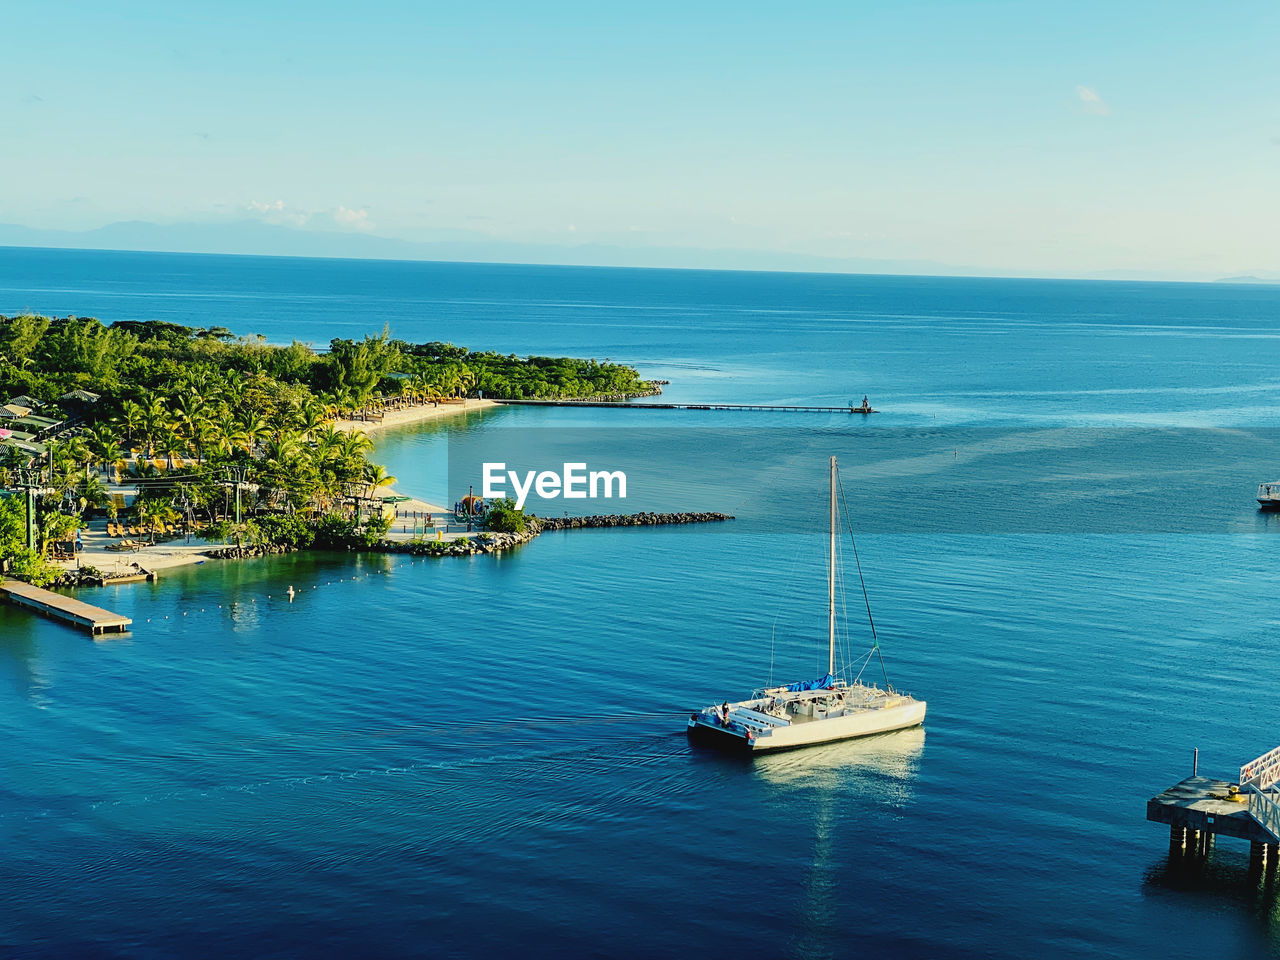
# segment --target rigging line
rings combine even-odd
[[[848,620],[847,607],[847,592],[842,573],[843,567],[843,560],[842,545],[837,541],[837,553],[838,563],[837,568],[842,574],[837,579],[837,584],[841,614],[841,620],[837,627],[837,638],[840,643],[841,669],[838,673],[845,673],[848,666],[852,663],[851,654],[852,638]]]
[[[854,663],[854,632],[849,622],[849,589],[845,583],[844,576],[841,576],[840,585],[840,607],[842,615],[845,619],[845,648],[844,653],[846,668],[851,668]],[[841,545],[841,561],[844,561],[844,545]]]
[[[775,614],[771,629],[771,650],[769,676],[769,686],[773,685],[774,658],[775,652],[776,627],[782,611],[782,598],[780,594],[775,605]],[[794,577],[802,549],[802,544],[797,543],[791,558],[791,565],[786,576],[786,581],[792,585],[794,594]]]
[[[853,648],[853,631],[848,617],[847,606],[847,587],[842,576],[841,583],[841,603],[844,620],[844,639],[845,645],[844,654],[845,662],[850,669],[854,663]],[[844,549],[841,544],[841,551]]]
[[[854,555],[873,640],[873,651],[877,652],[887,688],[889,683],[885,666],[878,642],[878,637],[869,601],[852,526],[842,479],[837,472],[837,481],[849,536]]]
[[[776,642],[776,616],[775,621],[771,630],[771,645],[768,686],[773,687],[774,662]]]
[[[858,673],[853,682],[855,685],[859,682],[862,675],[870,661],[871,656],[875,652],[875,648],[871,648],[865,655]]]

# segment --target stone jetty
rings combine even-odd
[[[372,549],[380,552],[399,553],[428,556],[461,556],[495,553],[523,545],[544,532],[584,529],[690,524],[734,520],[733,516],[719,513],[640,513],[627,515],[603,515],[583,517],[539,518],[535,516],[528,517],[528,530],[517,533],[482,532],[472,536],[443,540],[382,541]]]
[[[531,517],[531,521],[538,525],[540,532],[590,528],[607,528],[631,526],[651,526],[719,522],[733,520],[733,516],[720,513],[687,513],[643,513],[623,515],[604,515],[580,517],[542,518]]]
[[[406,541],[383,540],[369,547],[351,545],[347,550],[405,554],[421,556],[464,556],[496,553],[526,544],[541,533],[582,529],[672,525],[721,522],[733,520],[733,516],[721,513],[707,512],[647,513],[551,518],[527,517],[528,527],[524,532],[497,532],[481,531],[469,536],[438,540],[426,538]],[[239,547],[215,548],[204,552],[210,559],[237,559],[293,552],[295,548],[269,545],[244,545]]]

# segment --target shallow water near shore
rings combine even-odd
[[[130,636],[98,640],[0,606],[0,831],[6,839],[0,945],[15,956],[358,955],[487,956],[521,945],[527,956],[771,952],[785,956],[1026,957],[1280,955],[1277,897],[1247,881],[1247,848],[1224,839],[1202,875],[1169,871],[1166,830],[1144,822],[1145,799],[1189,773],[1192,747],[1201,747],[1201,772],[1224,776],[1279,741],[1273,527],[1249,507],[1262,464],[1240,480],[1240,534],[977,535],[874,533],[858,541],[891,681],[930,702],[925,729],[746,762],[691,750],[682,735],[687,711],[768,681],[812,676],[825,660],[821,537],[705,528],[590,530],[545,535],[510,555],[458,559],[302,554],[173,570],[156,583],[104,589],[87,598],[136,619]],[[446,337],[481,347],[521,329],[520,350],[581,353],[592,335],[612,351],[651,338],[663,311],[685,332],[653,348],[654,372],[706,366],[668,391],[688,399],[831,399],[850,378],[839,357],[903,387],[882,421],[903,429],[975,430],[1020,423],[1120,427],[1148,417],[1164,426],[1274,427],[1279,391],[1269,327],[1280,292],[1242,288],[854,278],[662,277],[665,272],[508,270],[539,286],[544,335],[497,267],[491,319],[474,303]],[[239,274],[218,258],[189,258],[185,298],[174,261],[139,256],[111,287],[64,280],[109,269],[91,255],[40,253],[0,300],[113,318],[91,295],[132,317],[150,303],[247,332],[261,327],[232,304],[281,302],[294,266],[256,260]],[[389,429],[377,448],[402,488],[429,497],[444,483],[448,427]],[[616,412],[506,410],[469,418],[453,430],[599,425]],[[1114,475],[1074,493],[1100,515],[1133,480]],[[393,268],[343,264],[354,276],[348,311]],[[408,313],[439,294],[407,280],[403,301],[383,283],[381,299]],[[901,504],[870,505],[863,520],[892,532]],[[781,334],[774,309],[790,310],[804,336]],[[680,423],[721,428],[725,422],[694,413]],[[450,282],[464,289],[480,268],[462,267]],[[930,398],[907,397],[942,369]],[[868,298],[897,320],[863,317]],[[601,323],[570,338],[584,311]],[[144,296],[148,264],[159,292]]]

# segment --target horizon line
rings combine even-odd
[[[1280,281],[1248,275],[1207,280],[1163,278],[1151,279],[1049,275],[1021,276],[992,273],[967,274],[845,271],[839,270],[799,270],[780,268],[745,268],[682,266],[608,265],[559,262],[551,263],[505,260],[463,260],[361,256],[320,256],[300,254],[268,254],[177,250],[158,250],[109,247],[83,247],[0,243],[0,250],[55,251],[79,253],[132,254],[167,256],[225,257],[332,262],[358,262],[448,265],[454,266],[533,267],[556,269],[652,271],[747,274],[778,274],[802,276],[887,277],[917,279],[1035,281],[1077,282],[1084,283],[1227,285],[1254,286],[1280,286]]]

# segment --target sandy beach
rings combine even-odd
[[[452,519],[452,510],[441,505],[433,503],[401,493],[394,487],[386,489],[381,495],[386,496],[403,496],[408,497],[405,501],[395,504],[396,509],[402,514],[413,512],[422,513],[431,513],[437,521],[442,522],[448,519]],[[393,523],[393,528],[397,528],[406,523],[412,524],[413,518],[407,519],[397,518]]]
[[[235,544],[216,543],[192,537],[189,544],[185,538],[144,546],[137,550],[108,550],[107,545],[120,543],[120,539],[106,536],[106,520],[97,520],[90,523],[81,533],[83,548],[79,553],[79,566],[94,566],[108,575],[128,573],[135,562],[148,571],[152,571],[203,562],[207,559],[203,554],[208,550]],[[57,561],[56,565],[66,569],[74,569],[77,565],[75,561]]]
[[[334,420],[334,427],[346,431],[358,430],[369,433],[382,429],[429,421],[455,415],[478,412],[498,406],[493,400],[469,399],[456,403],[424,404],[401,410],[385,411],[382,421]],[[406,496],[406,500],[396,505],[400,512],[432,513],[438,519],[442,521],[452,516],[450,508],[410,496],[393,487],[384,490],[384,496]],[[411,521],[398,518],[393,524],[393,532]]]
[[[453,403],[441,403],[437,406],[426,404],[411,407],[406,409],[385,411],[381,421],[337,420],[332,423],[338,430],[359,430],[369,433],[386,428],[427,421],[454,415],[477,412],[499,406],[494,401],[481,399],[468,399],[463,402]]]
[[[204,562],[207,550],[235,545],[230,543],[215,543],[192,537],[189,544],[185,538],[143,546],[136,550],[109,550],[107,545],[119,543],[119,538],[107,537],[105,520],[92,521],[82,532],[83,549],[79,553],[79,566],[93,566],[108,574],[127,574],[135,563],[149,572]],[[442,403],[437,406],[428,404],[401,410],[386,411],[381,421],[338,420],[334,422],[336,428],[347,431],[358,430],[370,433],[383,428],[399,426],[485,410],[497,406],[493,401],[470,399],[462,403]],[[407,495],[392,487],[382,493],[387,496],[406,496],[405,500],[394,505],[401,514],[430,513],[441,523],[453,520],[450,508]],[[413,527],[416,518],[396,516],[388,539],[403,539],[413,534],[401,530]],[[67,569],[75,569],[76,561],[58,561],[57,565]]]

